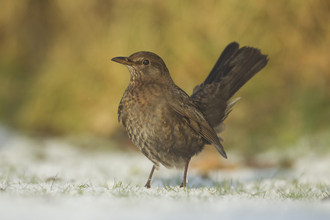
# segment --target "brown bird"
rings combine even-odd
[[[231,111],[233,106],[238,100],[229,101],[236,92],[250,79],[266,65],[268,60],[266,55],[262,55],[258,49],[250,47],[243,47],[239,49],[239,43],[233,42],[226,47],[208,76],[203,83],[195,87],[191,96],[186,93],[174,83],[164,62],[158,55],[150,52],[137,52],[128,57],[116,57],[111,60],[128,66],[130,74],[130,82],[121,100],[118,110],[118,119],[125,127],[129,137],[145,156],[154,164],[145,187],[150,188],[150,183],[155,167],[157,170],[160,164],[168,168],[184,169],[183,181],[180,187],[185,187],[188,167],[191,157],[201,152],[206,144],[212,144],[225,159],[227,156],[221,143],[222,139],[216,134],[224,130],[223,122]]]

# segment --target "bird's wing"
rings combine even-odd
[[[180,120],[186,124],[192,129],[199,134],[208,142],[214,145],[220,154],[225,158],[227,158],[227,156],[222,145],[221,144],[219,139],[217,135],[213,129],[206,120],[202,113],[195,107],[191,105],[183,104],[182,101],[179,105],[172,102],[170,105],[175,115],[177,115]]]

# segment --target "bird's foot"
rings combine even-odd
[[[148,180],[144,187],[148,188],[147,189],[151,188],[150,184],[150,180],[149,182]]]
[[[180,188],[184,188],[183,187],[185,188],[186,186],[186,182],[182,182],[180,186]]]

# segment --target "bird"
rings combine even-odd
[[[223,51],[204,82],[196,86],[190,96],[175,84],[162,58],[154,53],[146,51],[142,51],[134,53],[128,57],[115,57],[110,60],[124,65],[129,68],[130,80],[118,107],[118,120],[124,126],[129,137],[133,143],[153,164],[151,171],[144,187],[149,188],[154,171],[162,165],[168,168],[184,169],[183,178],[180,187],[186,187],[188,167],[191,158],[201,152],[206,144],[213,145],[223,157],[228,158],[221,142],[224,141],[219,134],[225,128],[224,121],[232,110],[232,108],[240,98],[230,100],[238,90],[257,73],[266,66],[268,60],[267,55],[263,55],[259,49],[245,46],[240,48],[238,43],[232,41]]]

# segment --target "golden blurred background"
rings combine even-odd
[[[127,0],[83,0],[79,1],[67,0],[2,0],[0,4],[0,123],[31,135],[63,136],[88,135],[108,139],[117,139],[124,134],[124,130],[117,120],[117,108],[121,97],[129,81],[129,74],[126,68],[109,60],[116,56],[127,56],[138,51],[145,50],[154,52],[162,57],[166,63],[176,84],[190,94],[194,86],[204,80],[225,46],[232,41],[237,41],[242,46],[252,46],[260,48],[264,54],[268,54],[270,59],[269,64],[239,91],[235,97],[242,97],[227,120],[227,129],[224,134],[226,149],[240,149],[248,155],[274,148],[279,149],[294,145],[304,137],[317,137],[330,132],[330,0],[280,0],[276,1],[258,0],[245,1],[235,0],[231,1],[173,0],[163,1],[143,0],[139,1]]]

